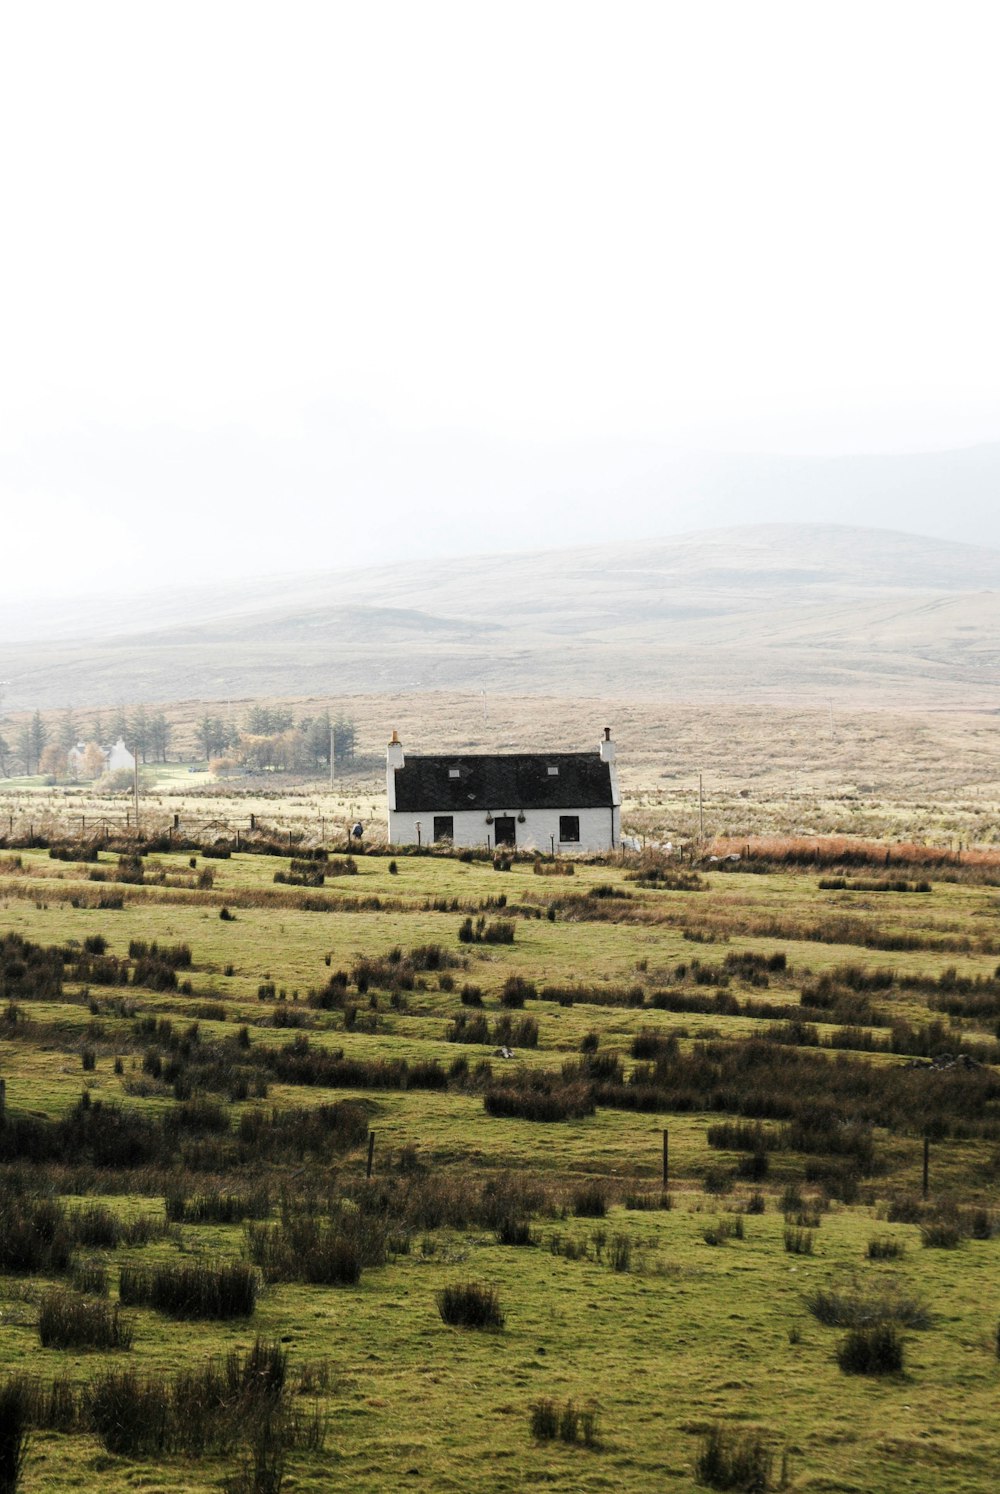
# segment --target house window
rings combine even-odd
[[[558,776],[559,770],[558,765],[550,764],[547,767],[547,772],[549,776]]]
[[[448,771],[448,775],[450,779],[458,779],[460,776],[460,769],[457,767],[451,767]]]
[[[561,843],[577,843],[580,839],[580,820],[578,815],[561,815],[559,821],[559,839]]]
[[[454,839],[454,829],[453,816],[434,816],[433,823],[433,837],[435,842]]]

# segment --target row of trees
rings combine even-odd
[[[100,711],[85,721],[68,708],[54,721],[46,720],[38,710],[17,729],[11,743],[0,732],[0,775],[9,777],[15,765],[26,777],[40,772],[55,777],[70,776],[68,753],[83,742],[86,767],[78,767],[79,777],[96,777],[103,769],[103,758],[99,748],[121,740],[145,762],[166,762],[172,739],[172,726],[162,711],[150,713],[145,706],[139,706],[129,715],[120,707],[106,717]]]
[[[38,710],[16,729],[11,742],[0,733],[0,776],[9,777],[16,770],[28,777],[38,773],[57,778],[100,776],[104,768],[103,747],[121,740],[144,762],[167,762],[174,729],[162,711],[151,712],[142,704],[129,714],[122,707],[105,715],[99,712],[83,721],[69,708],[56,719],[46,719]],[[292,711],[255,705],[249,708],[242,727],[217,715],[205,714],[196,725],[195,738],[200,755],[231,771],[277,769],[303,773],[326,772],[330,767],[331,732],[336,766],[344,769],[353,765],[356,752],[355,724],[342,716],[333,719],[329,711],[295,721]],[[69,751],[84,743],[82,759],[70,760]]]
[[[340,716],[335,721],[328,710],[295,722],[291,712],[255,706],[248,711],[243,728],[237,728],[217,716],[205,715],[198,724],[196,736],[202,753],[219,771],[262,770],[283,770],[307,774],[328,771],[330,765],[331,733],[335,765],[342,769],[352,767],[356,753],[356,733],[354,723]]]

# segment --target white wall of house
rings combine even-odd
[[[620,840],[620,810],[618,805],[576,810],[564,809],[557,810],[525,809],[524,823],[518,822],[516,805],[510,812],[514,819],[516,848],[549,852],[598,852],[616,849]],[[395,810],[390,799],[389,818],[389,841],[396,845],[433,843],[435,812],[412,812]],[[453,845],[465,846],[495,846],[494,825],[487,824],[483,810],[453,812]],[[560,841],[560,816],[573,815],[579,817],[579,841]],[[494,816],[506,815],[507,810],[493,809]],[[389,781],[395,777],[390,768]],[[421,825],[419,837],[416,826]]]
[[[126,746],[120,737],[117,742],[107,750],[108,758],[108,772],[124,770],[132,771],[135,766],[135,758],[133,754]]]

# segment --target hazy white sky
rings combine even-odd
[[[996,58],[1000,16],[995,4],[688,0],[677,3],[272,3],[41,3],[0,10],[0,538],[6,595],[333,564],[547,539],[593,536],[638,473],[647,489],[675,451],[867,452],[930,449],[1000,439]],[[677,528],[668,478],[663,478],[661,530]],[[755,497],[744,518],[768,517]]]

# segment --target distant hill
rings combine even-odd
[[[965,705],[992,703],[1000,678],[1000,551],[892,532],[841,525],[771,524],[695,532],[668,539],[392,565],[346,573],[315,573],[153,595],[146,600],[20,610],[16,626],[0,612],[0,667],[9,709],[184,699],[455,689],[623,695],[635,692],[676,699],[781,699],[834,695],[856,701]]]

